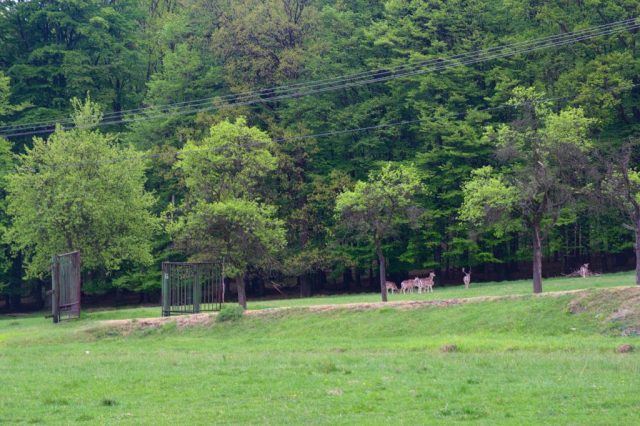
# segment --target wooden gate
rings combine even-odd
[[[218,263],[199,263],[163,262],[162,267],[162,316],[169,316],[173,314],[185,314],[220,310],[224,299],[224,284],[223,269]]]
[[[77,250],[76,252],[53,256],[52,263],[52,310],[53,322],[56,323],[65,318],[77,318],[80,316],[81,296],[80,259],[80,254]]]

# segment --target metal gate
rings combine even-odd
[[[204,311],[216,311],[220,309],[224,300],[224,286],[223,267],[216,263],[200,263],[162,262],[162,316],[169,316],[173,314],[183,314],[196,313]]]
[[[52,263],[52,310],[53,322],[56,323],[65,318],[76,318],[80,316],[81,296],[80,259],[80,254],[77,250],[76,252],[53,256]]]

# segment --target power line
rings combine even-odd
[[[251,95],[261,95],[288,88],[292,88],[296,89],[305,86],[322,83],[333,82],[345,79],[351,79],[394,72],[399,70],[417,67],[422,67],[435,64],[443,59],[436,58],[411,64],[404,64],[396,66],[362,72],[317,80],[310,82],[304,82],[269,88],[265,88],[247,92],[180,102],[165,105],[144,107],[107,113],[103,116],[119,116],[123,114],[130,113],[142,112],[156,108],[166,108],[179,107],[191,104],[197,104],[217,100],[221,100],[238,97],[242,98]],[[600,31],[635,24],[637,18],[630,18],[628,19],[589,28],[583,30],[545,37],[539,39],[516,42],[506,46],[501,46],[455,55],[447,59],[450,60],[456,60],[480,52],[487,54],[508,47],[514,48],[521,47],[528,44],[556,41],[563,38],[580,36],[590,34],[596,31]],[[12,126],[10,125],[0,126],[0,129],[11,127],[29,126],[33,124],[49,124],[53,122],[51,120],[22,124]],[[60,116],[60,118],[68,118],[65,116]]]
[[[402,65],[386,69],[377,70],[306,83],[301,83],[256,91],[167,105],[160,108],[171,108],[178,107],[178,111],[157,112],[153,115],[102,121],[101,125],[122,124],[201,112],[222,108],[254,104],[294,98],[351,87],[381,82],[483,62],[552,47],[556,47],[571,44],[598,36],[614,34],[624,30],[629,31],[640,27],[635,18],[633,18],[575,32],[507,45],[455,55],[446,59],[438,58],[411,65]],[[46,124],[36,123],[0,127],[0,130],[5,129],[5,137],[25,136],[49,132],[54,123],[50,122]],[[129,111],[150,111],[151,107]],[[29,131],[19,131],[39,127],[50,127]],[[212,104],[206,107],[198,108],[207,104]],[[125,111],[116,113],[121,116]]]
[[[362,127],[344,129],[313,134],[279,138],[273,140],[273,142],[278,143],[290,141],[329,137],[362,132],[379,130],[387,128],[398,127],[413,124],[428,122],[436,122],[445,119],[462,117],[475,112],[489,112],[503,110],[509,108],[516,108],[526,105],[564,101],[570,100],[570,97],[549,97],[532,101],[528,101],[514,104],[512,103],[504,103],[494,106],[462,111],[460,112],[449,113],[433,117],[413,119]],[[109,160],[66,163],[62,163],[55,166],[46,166],[49,168],[54,168],[68,166],[79,166],[87,164],[95,165],[98,164],[114,164],[122,162],[161,158],[167,156],[167,153],[158,153],[156,154],[143,154],[130,157],[122,157]],[[181,154],[194,154],[204,152],[216,151],[217,148],[200,148],[181,152]],[[640,83],[625,88],[622,90],[630,90],[636,87],[640,86]],[[247,142],[261,145],[264,142],[256,141],[249,141]],[[27,167],[29,171],[36,172],[37,170]],[[16,170],[5,170],[4,173],[13,172]],[[605,92],[612,92],[615,90],[609,90]],[[177,155],[177,152],[171,155]]]
[[[345,87],[351,87],[350,81],[366,77],[375,76],[374,80],[361,81],[358,85],[381,81],[386,81],[389,77],[398,78],[402,77],[407,73],[412,73],[418,68],[428,66],[432,67],[417,71],[421,73],[474,63],[500,57],[509,56],[528,51],[571,43],[585,39],[620,31],[624,29],[628,30],[636,26],[635,19],[628,19],[580,31],[528,41],[514,43],[506,46],[502,46],[455,55],[446,59],[437,58],[411,65],[402,65],[389,69],[383,69],[313,82],[296,84],[232,95],[228,95],[217,97],[168,105],[162,108],[175,107],[194,107],[216,101],[212,108],[218,108],[231,105],[244,105],[248,103],[266,102],[273,98],[278,99],[288,95],[300,96],[321,91],[334,90],[344,86],[335,86],[335,84],[349,84]],[[119,116],[128,112],[153,110],[154,106],[133,110],[110,113]],[[31,123],[3,127],[10,127],[13,131],[23,128],[33,128]],[[309,93],[291,93],[291,89],[313,91]],[[509,48],[519,49],[512,52],[499,52]],[[114,122],[107,121],[106,124],[127,122],[125,120],[118,120]],[[53,126],[52,122],[39,122],[38,124]],[[396,75],[391,75],[400,68],[402,74]],[[327,84],[322,82],[331,82],[334,86],[322,87]],[[268,93],[272,93],[269,97],[256,98]],[[493,56],[482,58],[482,55],[494,53]],[[68,119],[65,123],[72,123]],[[221,102],[227,101],[226,105]],[[495,52],[499,53],[496,57]]]

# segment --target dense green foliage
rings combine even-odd
[[[81,250],[83,270],[104,275],[119,269],[126,263],[151,264],[151,240],[158,229],[158,219],[153,216],[150,210],[155,200],[144,188],[144,162],[129,149],[118,147],[112,137],[92,128],[102,118],[95,105],[89,101],[83,104],[76,100],[74,117],[76,128],[68,131],[58,128],[47,140],[35,139],[32,147],[19,157],[17,171],[7,177],[7,210],[12,223],[6,235],[14,250],[22,252],[27,276],[32,277],[45,276],[49,272],[52,253],[64,253]],[[124,157],[131,157],[126,162],[117,161]]]
[[[276,169],[275,157],[269,152],[275,147],[267,135],[258,129],[247,127],[244,119],[239,119],[234,123],[225,121],[211,128],[210,136],[198,143],[189,141],[180,152],[176,167],[182,172],[186,189],[184,202],[178,216],[169,226],[170,232],[192,258],[198,261],[225,261],[226,275],[237,279],[241,305],[246,306],[244,291],[245,276],[250,268],[268,268],[286,243],[283,222],[276,217],[276,207],[265,202],[265,195],[268,189],[263,181]]]
[[[530,142],[589,146],[581,155],[586,167],[598,162],[596,152],[614,152],[623,141],[640,131],[640,58],[637,29],[597,37],[567,46],[551,48],[395,79],[297,97],[298,86],[291,86],[291,95],[262,103],[228,105],[230,98],[215,98],[282,85],[293,85],[376,69],[385,69],[565,33],[640,15],[639,2],[628,0],[588,2],[505,0],[424,1],[416,0],[252,0],[118,1],[73,0],[22,1],[0,0],[0,127],[54,119],[73,127],[71,98],[90,96],[105,112],[101,131],[50,129],[34,140],[27,127],[3,128],[14,153],[36,153],[46,142],[117,141],[122,156],[149,156],[145,188],[157,197],[153,207],[145,196],[136,202],[171,224],[145,242],[144,251],[131,246],[124,253],[107,244],[86,259],[104,259],[86,264],[87,272],[116,269],[103,284],[145,292],[153,287],[156,265],[140,268],[151,259],[227,258],[232,275],[292,277],[306,289],[342,275],[345,287],[370,272],[377,258],[376,239],[345,239],[335,212],[337,195],[354,191],[385,162],[414,167],[423,190],[411,198],[412,207],[421,214],[416,227],[398,223],[393,238],[382,238],[387,273],[399,276],[412,269],[434,269],[438,278],[453,279],[462,267],[493,263],[507,278],[517,262],[531,259],[535,244],[533,218],[525,197],[542,207],[537,218],[542,230],[541,256],[556,260],[566,272],[600,254],[628,252],[635,240],[617,203],[603,203],[597,210],[587,198],[605,179],[583,172],[572,183],[555,174],[556,185],[535,188],[521,177],[537,168],[536,158],[543,155],[546,172],[568,169],[567,158],[536,152]],[[63,245],[44,245],[37,258],[33,248],[43,243],[32,233],[21,233],[26,224],[1,219],[3,226],[14,227],[12,253],[18,257],[1,262],[14,283],[20,282],[22,262],[31,275],[44,272],[46,259]],[[492,199],[492,207],[510,207],[509,223],[492,229],[476,227],[490,196],[501,195],[502,185],[509,189],[509,200]],[[12,203],[15,218],[35,212],[32,198]],[[105,168],[117,178],[137,162],[124,161]],[[40,170],[32,176],[50,190],[56,186]],[[537,97],[535,109],[520,99],[523,95]],[[61,169],[52,179],[72,179]],[[110,179],[103,175],[95,185],[107,185]],[[557,204],[559,192],[572,197]]]
[[[490,221],[500,235],[516,226],[513,220],[521,220],[533,233],[534,293],[542,292],[542,242],[548,230],[558,222],[562,212],[570,208],[575,201],[574,194],[580,192],[589,182],[582,179],[588,160],[585,154],[592,146],[588,138],[589,129],[595,120],[586,118],[582,109],[566,109],[555,115],[543,101],[541,96],[532,91],[516,88],[511,102],[520,105],[525,112],[515,125],[509,126],[504,124],[496,129],[488,127],[485,137],[496,145],[497,157],[500,161],[500,170],[495,177],[490,165],[476,170],[472,179],[466,183],[463,189],[465,200],[460,209],[460,219],[477,224]]]
[[[379,265],[380,289],[383,301],[387,300],[386,288],[385,284],[386,278],[385,268],[386,262],[383,245],[398,234],[402,226],[417,223],[419,214],[416,204],[415,196],[420,193],[421,187],[420,181],[417,173],[412,167],[396,165],[389,163],[382,166],[381,171],[371,172],[367,181],[358,181],[352,190],[348,190],[339,194],[336,200],[336,212],[339,217],[340,227],[345,228],[349,237],[354,240],[364,240],[373,246]]]

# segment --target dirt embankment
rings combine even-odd
[[[626,287],[622,288],[614,288],[595,291],[587,291],[579,293],[569,304],[568,309],[570,313],[575,314],[584,312],[588,312],[600,317],[609,328],[615,332],[619,332],[622,336],[640,336],[640,287],[635,287],[630,288]]]
[[[623,335],[640,335],[640,287],[591,290],[574,290],[543,293],[534,297],[558,297],[570,294],[576,295],[568,305],[568,311],[573,314],[589,311],[602,316],[604,320],[621,327]],[[530,295],[510,295],[508,296],[486,296],[426,301],[402,301],[315,305],[304,307],[285,307],[246,311],[244,315],[253,316],[269,316],[282,315],[288,312],[325,312],[339,310],[364,310],[388,308],[403,309],[414,309],[426,307],[434,307],[438,308],[456,305],[506,300],[515,300],[531,297]],[[203,314],[199,314],[126,320],[108,320],[100,322],[100,327],[114,330],[119,334],[127,334],[132,331],[151,328],[157,328],[173,323],[179,328],[210,325],[215,321],[216,313]]]

